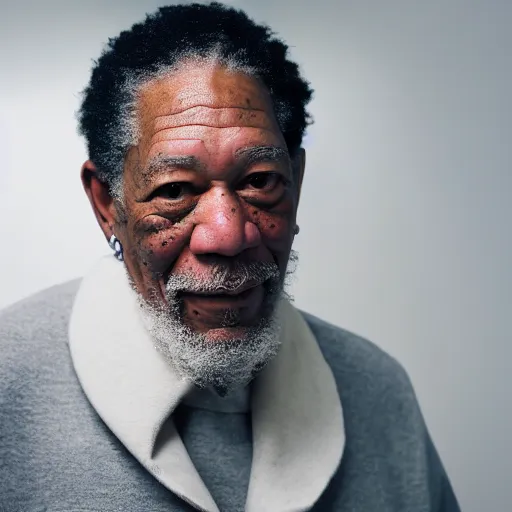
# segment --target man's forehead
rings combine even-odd
[[[147,84],[142,90],[139,96],[140,115],[144,123],[152,119],[161,116],[191,117],[200,112],[197,108],[201,106],[213,109],[231,109],[236,108],[248,111],[260,112],[273,117],[272,103],[268,92],[257,79],[238,72],[229,71],[220,66],[202,65],[193,66],[189,65],[165,77],[157,79]]]
[[[199,105],[195,105],[179,112],[171,114],[166,114],[155,116],[151,124],[152,136],[158,138],[159,132],[173,131],[162,135],[163,136],[170,135],[174,138],[190,130],[178,130],[181,128],[200,126],[219,129],[236,127],[251,128],[271,131],[277,128],[274,118],[269,116],[267,112],[261,109],[243,108],[234,106],[224,107]]]
[[[255,79],[244,74],[228,71],[220,66],[197,65],[188,66],[149,84],[141,92],[140,99],[141,137],[139,144],[142,167],[146,167],[151,159],[161,154],[180,156],[192,155],[214,167],[221,167],[234,159],[236,150],[242,147],[268,145],[280,145],[286,147],[276,120],[268,91]]]
[[[264,145],[287,147],[277,126],[267,118],[258,116],[254,118],[241,119],[242,115],[238,114],[237,109],[230,109],[226,116],[221,112],[219,117],[215,115],[193,120],[188,124],[183,124],[180,120],[176,120],[174,127],[172,121],[168,116],[159,121],[159,129],[152,128],[140,142],[139,148],[146,161],[160,154],[193,155],[214,165],[213,159],[226,163],[236,157],[238,151],[245,147],[255,147]]]

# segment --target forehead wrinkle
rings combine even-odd
[[[155,115],[155,119],[166,117],[170,117],[175,115],[180,114],[192,109],[201,107],[213,110],[230,109],[250,110],[260,112],[265,112],[265,110],[260,108],[249,107],[243,106],[216,106],[204,104],[194,104],[194,105],[187,107],[183,109],[174,111],[168,114],[164,114],[156,116]]]
[[[233,125],[225,125],[221,126],[208,124],[204,123],[189,123],[170,127],[161,128],[154,132],[153,136],[162,132],[163,131],[191,127],[204,127],[217,129],[238,128],[246,128],[259,129],[263,130],[272,131],[271,129],[266,127],[260,126]]]
[[[211,109],[204,107],[194,107],[180,113],[165,115],[160,115],[153,118],[152,127],[154,134],[163,128],[173,128],[191,125],[213,127],[211,128],[222,127],[244,126],[251,127],[268,127],[277,128],[273,118],[264,110],[248,109],[244,109],[236,107]]]
[[[151,139],[155,139],[150,142],[147,153],[150,153],[154,145],[164,142],[171,142],[175,140],[199,140],[204,141],[204,137],[199,139],[196,134],[190,137],[166,137],[167,132],[171,132],[174,130],[183,130],[183,128],[192,128],[200,126],[218,130],[231,129],[258,130],[268,132],[275,135],[275,131],[270,127],[234,125],[235,126],[221,126],[223,127],[196,124],[192,124],[183,126],[163,128],[154,133]]]

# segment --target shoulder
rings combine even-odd
[[[327,322],[307,313],[301,312],[314,335],[327,363],[331,368],[336,381],[342,404],[347,442],[344,455],[345,470],[354,474],[362,467],[365,481],[371,478],[368,468],[383,468],[395,476],[396,484],[419,491],[425,488],[425,494],[432,503],[432,510],[456,512],[460,510],[449,480],[430,436],[408,374],[399,362],[376,345],[362,337]],[[373,460],[372,464],[368,465],[368,460]],[[412,505],[408,510],[416,509]]]
[[[74,298],[79,287],[80,279],[75,279],[43,290],[0,310],[0,336],[27,334],[36,330],[40,332],[46,328],[55,327],[56,324],[67,323],[71,310]]]
[[[301,312],[303,316],[314,335],[325,358],[335,374],[356,375],[362,379],[373,379],[378,378],[381,386],[387,382],[407,386],[411,384],[403,367],[396,359],[372,342],[360,336],[308,313]]]
[[[52,286],[36,293],[0,310],[0,326],[2,326],[11,319],[23,317],[28,315],[34,317],[40,316],[43,313],[60,311],[67,308],[70,312],[73,300],[78,290],[82,278],[79,278]]]
[[[0,449],[4,451],[15,450],[21,436],[37,437],[37,426],[42,422],[48,425],[53,424],[51,419],[59,415],[59,408],[77,386],[68,346],[68,325],[74,298],[80,281],[75,280],[46,289],[8,307],[0,312],[0,346],[3,354],[0,360],[0,418]]]
[[[69,319],[74,299],[81,279],[75,279],[44,290],[15,303],[0,311],[0,345],[2,349],[2,357],[0,363],[0,378],[3,380],[20,372],[28,372],[32,369],[40,369],[46,365],[51,365],[67,354],[67,335]]]
[[[305,312],[301,312],[316,339],[322,353],[332,371],[338,387],[342,401],[349,409],[370,412],[374,407],[383,413],[394,414],[399,411],[414,415],[420,423],[421,415],[413,387],[407,372],[397,360],[380,348],[374,343],[362,337]]]

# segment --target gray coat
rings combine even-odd
[[[87,399],[75,374],[68,349],[68,323],[79,280],[48,289],[0,312],[0,512],[93,512],[190,511],[195,510],[161,484],[137,462],[99,417]],[[332,480],[312,510],[346,512],[458,512],[459,508],[444,469],[428,433],[410,382],[404,370],[395,360],[371,343],[308,314],[303,314],[333,372],[343,407],[346,443],[341,463]],[[208,468],[197,468],[204,474],[215,470],[215,461],[210,459]],[[232,494],[246,491],[232,486]]]

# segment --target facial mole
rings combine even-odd
[[[199,314],[200,313],[196,310],[193,310],[193,313],[198,316]]]
[[[164,240],[161,245],[162,245],[162,247],[167,245],[168,243],[168,242]]]
[[[233,213],[237,212],[236,211],[236,208],[232,208],[231,211]]]
[[[272,229],[275,228],[275,224],[270,224],[270,226],[268,226]]]

